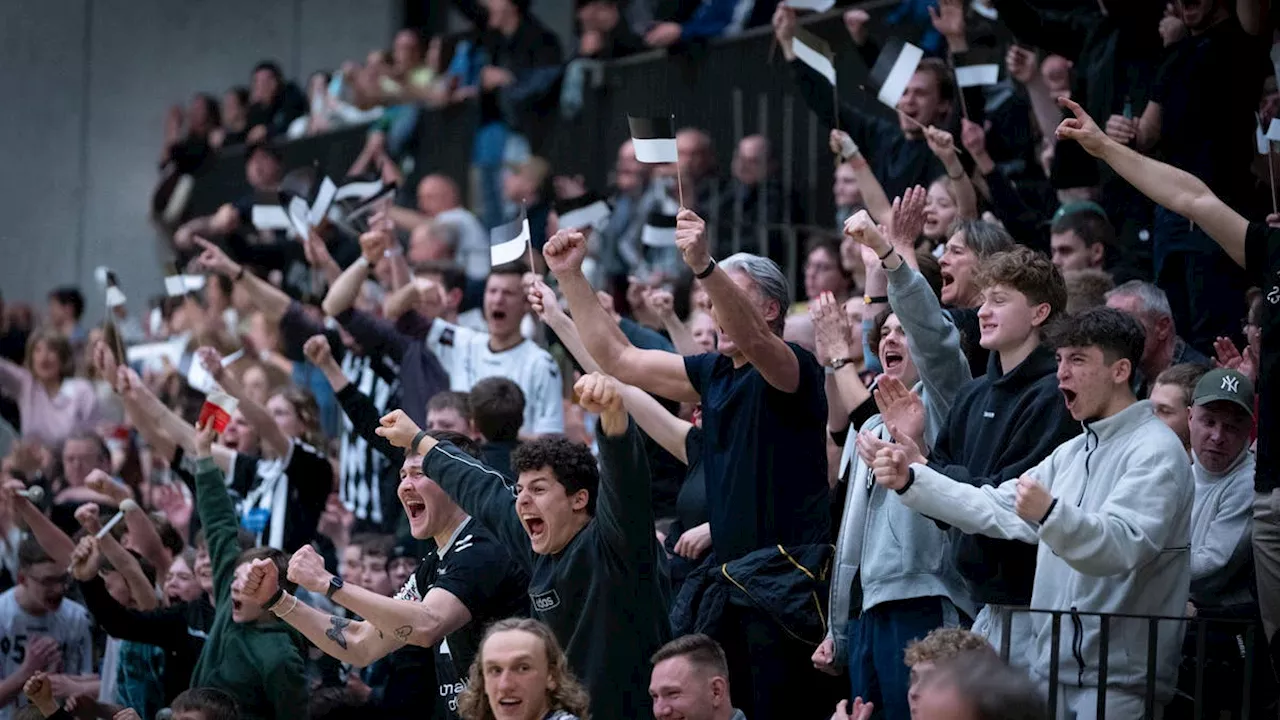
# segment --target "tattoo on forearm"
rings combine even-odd
[[[348,645],[345,633],[346,628],[350,625],[351,620],[334,616],[331,620],[332,627],[325,632],[326,636],[337,644],[341,649],[346,650]]]
[[[402,642],[408,642],[412,632],[412,626],[408,625],[395,628],[394,633],[396,639]]]

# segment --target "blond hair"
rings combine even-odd
[[[463,720],[496,720],[488,699],[483,669],[485,644],[496,633],[508,631],[522,631],[540,638],[545,650],[549,674],[555,685],[554,689],[548,691],[548,704],[551,711],[562,710],[570,713],[581,720],[589,720],[589,698],[586,690],[569,669],[567,658],[550,628],[542,622],[527,618],[510,618],[493,623],[488,627],[469,671],[468,686],[458,697],[458,711]]]

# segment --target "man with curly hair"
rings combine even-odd
[[[378,434],[410,453],[423,455],[423,470],[466,511],[492,530],[530,574],[529,597],[533,616],[550,627],[565,648],[571,669],[583,678],[591,694],[591,716],[601,718],[638,718],[649,710],[649,658],[670,637],[668,585],[653,526],[648,463],[640,437],[623,406],[620,389],[615,379],[594,373],[579,380],[574,391],[585,410],[600,415],[600,470],[589,448],[560,436],[543,437],[519,446],[510,458],[518,480],[512,493],[500,473],[461,453],[454,445],[431,438],[400,410],[383,417]]]

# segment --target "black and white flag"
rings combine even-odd
[[[642,163],[651,164],[674,163],[678,161],[675,124],[673,117],[641,118],[628,116],[629,127],[637,160]]]
[[[792,49],[797,58],[824,77],[834,86],[836,82],[836,74],[834,66],[834,55],[828,43],[802,28],[796,27],[792,43]]]
[[[662,209],[655,209],[649,213],[642,231],[642,244],[649,247],[669,247],[675,245],[676,221],[676,216]]]
[[[605,200],[596,194],[589,192],[577,198],[563,200],[556,203],[556,211],[559,218],[559,226],[564,229],[578,229],[598,226],[610,216],[611,208]]]
[[[886,43],[875,64],[868,79],[868,90],[874,92],[880,102],[892,109],[896,109],[908,83],[918,67],[924,53],[919,47],[898,38],[890,38]]]
[[[967,51],[955,54],[953,60],[955,77],[958,87],[965,88],[988,86],[997,84],[999,80],[999,70],[1002,59],[998,51],[993,48],[973,48]]]
[[[491,237],[491,268],[517,261],[524,255],[531,238],[531,234],[527,218],[524,212],[514,221],[494,228],[490,231]]]

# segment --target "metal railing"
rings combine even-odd
[[[1261,664],[1258,659],[1261,624],[1257,618],[1215,617],[1179,617],[1010,607],[1002,608],[1000,657],[1008,663],[1011,658],[1014,614],[1049,615],[1050,648],[1047,675],[1047,718],[1057,719],[1060,690],[1073,684],[1061,680],[1062,631],[1064,617],[1079,629],[1083,618],[1096,619],[1098,623],[1096,657],[1092,652],[1083,662],[1096,667],[1096,681],[1079,687],[1097,687],[1096,718],[1106,719],[1107,691],[1114,626],[1118,623],[1144,623],[1146,627],[1146,670],[1142,690],[1144,720],[1155,720],[1163,707],[1163,720],[1187,718],[1203,720],[1210,709],[1229,712],[1231,717],[1246,720],[1253,717],[1260,694],[1268,703],[1275,699],[1275,684],[1264,642]],[[1161,655],[1160,637],[1161,623],[1175,623],[1186,627],[1180,650],[1181,655],[1173,700],[1163,706],[1157,698]],[[1241,675],[1238,687],[1206,686],[1206,673],[1211,664],[1227,660],[1221,653],[1210,655],[1210,636],[1216,632],[1219,640],[1229,639],[1233,652],[1229,663],[1238,665]],[[1121,688],[1113,685],[1111,690],[1132,693],[1131,685]],[[1269,680],[1264,687],[1257,687],[1258,678]],[[1043,668],[1032,668],[1038,675],[1044,675]]]

